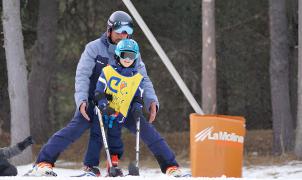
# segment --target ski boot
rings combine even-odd
[[[58,175],[53,171],[53,165],[49,163],[45,162],[41,162],[39,163],[34,165],[32,170],[31,170],[23,176],[52,176],[54,177]]]
[[[111,155],[111,159],[112,165],[113,166],[112,169],[110,169],[108,161],[107,164],[107,171],[108,175],[107,176],[111,177],[124,176],[122,171],[118,166],[118,155]]]
[[[84,172],[85,175],[83,176],[89,176],[100,177],[101,175],[99,168],[94,166],[90,167],[92,166],[85,166],[84,169],[85,174]]]
[[[181,177],[182,175],[182,173],[180,169],[178,168],[180,167],[174,166],[170,166],[172,167],[168,167],[166,170],[166,175],[176,177]]]

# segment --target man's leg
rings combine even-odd
[[[90,135],[87,149],[85,155],[84,161],[84,165],[89,167],[98,166],[99,164],[100,157],[100,153],[103,143],[101,133],[100,124],[97,115],[94,115],[92,119],[92,123],[90,129]]]
[[[36,161],[36,163],[44,162],[51,163],[53,166],[61,152],[63,152],[67,147],[81,136],[90,125],[89,121],[86,120],[78,110],[77,110],[73,118],[66,127],[58,131],[48,140],[47,144],[45,144],[38,155],[38,157]]]
[[[179,166],[177,162],[176,161],[174,153],[172,151],[166,142],[157,131],[154,127],[153,125],[146,121],[145,117],[141,117],[140,122],[140,137],[143,141],[148,147],[151,151],[157,160],[160,166],[162,172],[165,173],[168,167],[175,166]],[[125,127],[135,134],[136,132],[136,119],[135,121],[131,113],[129,115],[125,122]]]

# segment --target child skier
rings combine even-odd
[[[103,116],[103,119],[108,128],[107,134],[108,136],[108,143],[113,143],[118,147],[122,145],[121,138],[121,129],[124,125],[126,128],[130,126],[129,123],[133,123],[133,121],[127,121],[128,116],[134,116],[130,118],[136,119],[140,118],[142,122],[140,128],[143,135],[140,136],[150,149],[154,143],[161,142],[165,148],[159,148],[154,154],[160,165],[163,172],[172,176],[181,176],[181,171],[179,170],[177,162],[175,160],[174,155],[166,143],[157,131],[151,130],[148,122],[144,119],[142,111],[143,105],[143,87],[142,89],[143,76],[139,73],[135,67],[136,60],[139,56],[139,47],[135,40],[129,39],[122,39],[117,45],[115,50],[116,66],[111,65],[104,67],[98,80],[95,92],[95,99],[100,110]],[[114,149],[114,145],[111,144],[110,152]],[[113,164],[114,166],[114,158],[112,158]],[[161,156],[165,153],[165,157]],[[151,129],[155,128],[152,125]],[[122,174],[121,170],[119,174]]]
[[[34,143],[32,137],[30,136],[28,137],[22,141],[11,147],[8,147],[0,148],[0,176],[15,176],[17,175],[17,171],[16,167],[9,163],[8,160],[8,159],[19,154],[24,150],[30,145]]]

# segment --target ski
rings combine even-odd
[[[183,174],[181,175],[176,176],[170,175],[165,175],[169,177],[179,178],[188,177],[192,177],[192,175],[190,174]]]
[[[84,173],[77,175],[73,175],[69,177],[99,177],[97,176],[92,172],[84,172]],[[120,175],[118,176],[114,176],[117,177],[124,177],[128,175]],[[108,174],[105,176],[99,176],[102,177],[111,177],[113,176],[109,176]]]
[[[51,171],[47,171],[43,174],[35,174],[33,173],[33,169],[30,169],[28,172],[23,175],[23,176],[38,177],[56,177],[57,175],[55,172]]]
[[[96,177],[96,175],[92,172],[84,172],[84,173],[77,175],[69,176],[72,177]]]
[[[187,174],[183,174],[179,177],[192,177],[192,175],[188,173]]]
[[[56,173],[52,172],[48,172],[44,175],[35,175],[31,174],[31,171],[30,171],[26,173],[22,176],[33,177],[55,177],[58,175]]]

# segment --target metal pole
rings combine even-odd
[[[97,112],[98,117],[100,125],[100,126],[102,137],[103,142],[107,158],[108,164],[109,162],[109,167],[111,168],[113,167],[110,154],[109,151],[108,145],[107,143],[106,134],[104,128],[103,120],[102,119],[102,115],[98,107],[95,107],[95,109]]]
[[[143,20],[130,0],[122,0],[136,21],[150,42],[153,47],[156,51],[167,68],[180,88],[187,99],[193,108],[195,112],[200,114],[204,114],[204,113],[199,105],[184,82],[166,54],[163,50],[160,45],[157,41],[148,27]]]
[[[140,133],[140,116],[137,120],[136,125],[136,166],[138,169],[139,165],[139,150],[140,146],[139,148]]]

